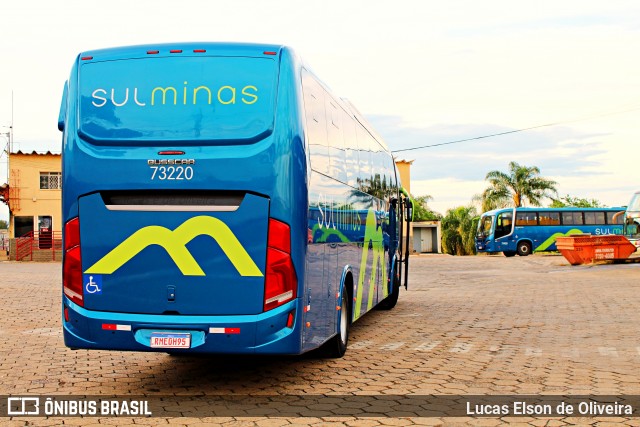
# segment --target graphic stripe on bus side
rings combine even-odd
[[[378,229],[376,219],[376,215],[373,209],[369,209],[366,221],[365,234],[363,244],[363,249],[360,267],[358,283],[355,301],[354,314],[354,320],[361,316],[361,308],[368,256],[369,252],[369,244],[371,241],[372,249],[372,266],[369,278],[369,289],[367,307],[367,311],[371,309],[373,304],[373,296],[375,288],[375,279],[379,262],[381,267],[383,285],[386,285],[387,279],[387,273],[384,258],[384,248],[382,228]],[[383,298],[388,295],[388,290],[386,286],[383,286]]]

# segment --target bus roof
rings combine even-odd
[[[79,58],[83,60],[90,58],[94,60],[106,60],[136,58],[148,57],[148,55],[169,56],[184,53],[184,54],[203,53],[227,56],[250,56],[279,55],[281,50],[287,47],[281,45],[248,43],[210,42],[184,42],[182,43],[166,43],[138,45],[91,50],[80,53]]]
[[[548,207],[517,207],[516,210],[520,212],[534,211],[539,212],[562,211],[624,211],[626,207],[594,207],[590,208],[574,207],[562,207],[558,208]],[[493,215],[500,213],[509,211],[513,211],[513,206],[508,208],[502,208],[496,209],[489,211],[483,213],[482,216]]]

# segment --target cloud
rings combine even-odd
[[[430,147],[395,153],[396,157],[414,161],[412,171],[412,180],[431,180],[445,178],[465,181],[484,180],[486,173],[492,170],[506,170],[509,162],[514,161],[524,165],[540,167],[542,176],[581,176],[586,174],[593,175],[595,169],[602,165],[599,156],[607,152],[599,147],[599,140],[608,135],[604,133],[579,131],[567,126],[557,126],[468,141],[463,140],[484,136],[515,131],[517,129],[491,124],[439,124],[422,128],[405,126],[400,117],[376,115],[367,117],[373,126],[383,137],[392,151],[408,148],[430,146]]]

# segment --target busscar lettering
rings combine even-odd
[[[194,165],[195,163],[195,159],[148,159],[147,162],[149,166],[162,165]]]
[[[109,104],[115,107],[123,107],[127,105],[135,105],[139,107],[175,106],[182,105],[188,105],[190,101],[192,105],[211,105],[214,101],[214,93],[216,94],[215,99],[219,105],[233,105],[241,103],[247,105],[252,105],[258,102],[259,98],[258,94],[259,88],[253,85],[247,85],[240,88],[230,85],[222,85],[217,88],[201,85],[191,89],[188,81],[183,81],[182,91],[173,86],[157,86],[152,89],[149,96],[145,97],[141,90],[137,87],[113,88],[97,88],[91,92],[92,105],[97,108],[102,108]]]

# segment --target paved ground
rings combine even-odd
[[[110,395],[149,396],[251,396],[259,400],[244,399],[246,412],[238,411],[237,401],[226,417],[201,417],[205,411],[196,400],[169,409],[186,416],[173,418],[0,418],[0,425],[248,425],[269,426],[292,425],[500,425],[506,422],[528,425],[640,425],[640,418],[446,418],[416,417],[410,402],[401,402],[402,408],[389,404],[386,411],[395,416],[352,416],[363,403],[351,397],[360,395],[389,396],[393,401],[405,396],[448,395],[640,395],[640,264],[593,265],[572,267],[560,256],[503,257],[499,256],[456,257],[437,255],[412,257],[410,291],[402,291],[397,307],[391,312],[376,311],[364,317],[353,327],[348,355],[339,360],[325,360],[314,356],[279,358],[172,357],[164,354],[72,351],[63,346],[60,330],[60,264],[0,262],[0,293],[4,302],[0,315],[0,395]],[[309,417],[291,417],[277,405],[272,412],[259,408],[267,397],[272,396],[335,396],[335,400],[301,400],[301,411]]]

